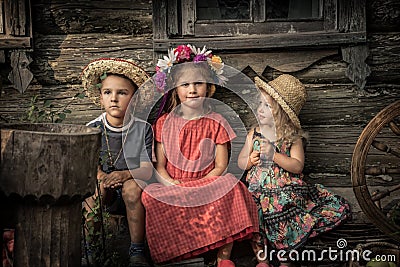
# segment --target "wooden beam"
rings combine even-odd
[[[15,9],[14,6],[14,1],[5,0],[4,3],[4,18],[5,28],[4,32],[9,35],[14,35],[15,33],[13,32],[15,21],[14,15],[15,15],[13,11]]]
[[[300,47],[329,46],[335,46],[343,44],[347,44],[366,43],[366,33],[364,32],[341,33],[337,32],[313,32],[311,33],[281,34],[259,35],[250,36],[232,37],[195,38],[173,39],[154,39],[154,50],[157,52],[165,52],[170,47],[174,47],[183,43],[190,43],[199,46],[207,45],[208,48],[215,50],[237,50],[238,48],[242,49],[266,49],[277,48]]]
[[[185,36],[193,36],[195,33],[195,24],[196,14],[195,16],[196,10],[196,1],[192,0],[194,1],[183,1],[181,2],[182,10],[182,35]]]
[[[167,23],[167,14],[166,9],[167,11],[166,1],[168,0],[161,0],[157,1],[153,1],[153,35],[155,39],[163,39],[167,38],[166,31],[165,31]]]
[[[0,34],[1,34],[5,33],[4,24],[4,1],[2,0],[0,0]]]
[[[178,0],[168,0],[167,9],[167,35],[170,36],[176,36],[180,34],[178,17],[179,17],[177,13],[178,11]],[[161,30],[163,29],[158,29]]]
[[[324,14],[323,13],[324,19],[324,30],[337,30],[338,26],[337,21],[337,0],[331,0],[327,1],[323,1],[325,2],[323,10]]]
[[[254,1],[253,12],[253,18],[254,22],[264,22],[266,19],[266,7],[265,0],[256,0]]]
[[[0,50],[0,64],[4,64],[5,62],[5,54],[4,50]]]
[[[349,1],[347,0],[338,0],[338,8],[339,6],[338,15],[338,28],[340,32],[356,32],[360,31],[365,32],[366,30],[366,0]]]
[[[342,52],[343,60],[349,63],[348,67],[346,71],[346,76],[356,84],[360,89],[364,89],[366,82],[367,77],[369,76],[371,72],[370,68],[366,62],[366,60],[369,55],[369,50],[366,44],[361,45],[346,47],[342,47]]]
[[[9,37],[5,38],[0,38],[0,49],[11,49],[26,48],[30,48],[31,46],[31,37]]]
[[[19,0],[18,3],[18,23],[16,31],[18,32],[18,36],[24,36],[26,35],[27,17],[29,13],[29,10],[27,10],[25,0]]]
[[[25,92],[25,91],[29,85],[33,78],[33,75],[28,68],[29,65],[32,61],[32,59],[27,56],[25,52],[15,50],[11,52],[11,64],[12,70],[10,74],[9,75],[9,79],[12,83],[15,89],[16,89],[21,93]]]
[[[261,53],[253,52],[244,53],[240,54],[236,53],[230,53],[223,54],[224,63],[230,66],[233,66],[240,71],[249,66],[257,73],[261,75],[266,67],[271,67],[282,72],[286,73],[300,71],[310,66],[319,60],[326,57],[338,54],[340,50],[336,49],[330,49],[318,50],[314,49],[311,51],[287,51],[267,52]]]

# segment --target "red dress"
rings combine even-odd
[[[226,120],[220,114],[212,113],[196,120],[186,120],[172,113],[171,115],[165,114],[157,120],[154,130],[156,141],[163,144],[165,154],[168,160],[166,168],[171,177],[183,183],[177,186],[166,186],[159,184],[152,184],[146,187],[142,195],[142,201],[146,211],[146,235],[152,258],[157,263],[187,259],[236,240],[251,238],[253,233],[258,233],[258,224],[257,209],[251,195],[244,184],[231,174],[202,178],[214,168],[215,145],[229,142],[236,136]]]

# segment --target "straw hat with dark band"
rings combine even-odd
[[[306,101],[307,95],[304,85],[296,78],[288,74],[284,74],[271,81],[267,83],[258,77],[255,77],[255,83],[258,88],[263,90],[267,92],[273,99],[275,99],[282,108],[287,114],[296,127],[301,129],[301,125],[298,116],[300,112]]]
[[[100,77],[106,73],[117,74],[124,75],[135,83],[139,89],[150,77],[148,74],[133,61],[129,60],[114,58],[101,58],[93,61],[85,67],[82,73],[82,83],[87,95],[96,105],[100,106],[100,93],[97,84],[101,83]],[[154,94],[154,90],[152,86],[143,86],[139,91],[140,95],[138,105],[146,105],[152,101]]]

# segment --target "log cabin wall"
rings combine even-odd
[[[305,172],[309,181],[323,184],[345,197],[351,202],[354,216],[351,223],[369,223],[367,219],[360,209],[352,189],[350,167],[353,149],[358,137],[367,123],[383,108],[400,98],[400,32],[399,3],[395,0],[367,1],[367,44],[369,48],[369,55],[366,60],[371,71],[364,89],[360,89],[346,77],[347,64],[342,58],[340,51],[336,50],[317,61],[310,61],[309,66],[293,73],[306,85],[309,98],[300,116],[303,127],[310,132],[310,141],[306,154]],[[32,0],[31,4],[33,39],[32,49],[25,50],[33,60],[29,66],[34,78],[23,94],[15,90],[7,79],[10,68],[8,57],[10,50],[5,49],[0,64],[1,81],[0,114],[2,122],[14,122],[19,120],[30,106],[30,99],[37,94],[39,100],[53,99],[56,106],[65,104],[81,89],[80,74],[85,65],[92,60],[101,57],[116,57],[133,58],[150,73],[154,72],[152,33],[152,2],[147,0],[91,1]],[[86,98],[74,101],[71,107],[72,113],[67,116],[66,123],[83,124],[98,116],[101,111]],[[242,117],[251,116],[245,112],[239,113],[244,108],[232,95],[217,93],[215,97],[235,108]],[[280,73],[276,68],[269,66],[264,70],[265,65],[257,65],[256,59],[247,57],[259,73],[271,78]],[[287,51],[274,51],[265,52],[275,56],[281,53],[279,66],[296,63],[296,59],[289,58]],[[226,61],[235,68],[235,56],[225,54]],[[241,63],[240,69],[247,65]]]

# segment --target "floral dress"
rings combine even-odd
[[[303,245],[309,238],[332,229],[350,216],[350,208],[348,202],[340,196],[334,194],[326,189],[321,184],[309,185],[303,181],[303,174],[294,174],[285,170],[275,163],[267,167],[253,166],[249,171],[246,178],[249,185],[248,189],[252,193],[257,205],[260,225],[260,233],[262,237],[266,238],[268,243],[276,249],[290,250],[295,249]],[[278,141],[274,144],[277,152],[290,156],[290,152],[291,144],[286,142]],[[253,149],[260,151],[259,139],[262,138],[261,134],[254,129],[253,140]]]

